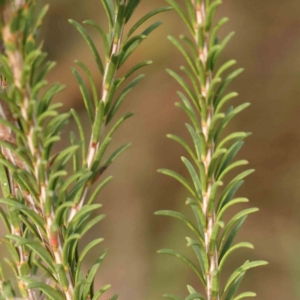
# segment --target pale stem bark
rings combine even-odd
[[[213,254],[210,253],[209,248],[213,228],[215,224],[215,210],[210,216],[208,213],[208,204],[210,197],[213,184],[215,180],[213,174],[212,177],[207,179],[207,185],[206,190],[202,192],[203,204],[203,212],[206,219],[205,242],[206,251],[209,263],[209,271],[206,275],[207,285],[206,289],[207,295],[207,300],[220,300],[219,295],[213,298],[212,291],[212,283],[214,271],[218,270],[218,253],[216,248]],[[208,171],[214,151],[214,145],[213,141],[209,139],[208,133],[214,113],[214,109],[213,104],[208,104],[208,93],[212,79],[212,75],[210,71],[207,71],[205,75],[205,86],[201,86],[201,95],[205,98],[207,107],[207,119],[202,121],[202,130],[206,140],[207,152],[202,158],[205,166],[206,175],[208,175]],[[206,9],[204,1],[202,1],[200,6],[194,3],[197,23],[195,39],[198,44],[198,30],[204,27],[206,19]],[[209,45],[209,35],[205,31],[204,44],[203,49],[199,49],[199,57],[205,69],[208,57]]]
[[[113,40],[111,47],[110,59],[106,62],[102,84],[102,90],[101,101],[106,103],[109,90],[110,86],[112,82],[108,86],[106,82],[108,70],[110,66],[111,60],[113,56],[119,53],[121,45],[123,34],[124,28],[124,24],[123,22],[121,29],[120,37],[117,41]],[[99,141],[95,144],[93,141],[93,134],[91,137],[87,153],[87,157],[86,160],[88,169],[91,170],[96,154],[100,146],[103,132],[105,126],[104,121],[101,129],[101,133]],[[75,207],[71,208],[68,219],[68,224],[73,219],[76,214],[84,204],[87,197],[90,185],[86,185],[83,191],[81,198],[79,202]],[[117,20],[117,13],[115,16],[115,20]],[[122,2],[126,5],[127,1]],[[113,81],[115,77],[115,73],[113,79]]]

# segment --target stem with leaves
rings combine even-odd
[[[123,38],[124,27],[129,20],[140,1],[133,0],[129,1],[120,1],[102,0],[109,22],[110,34],[106,36],[103,31],[94,21],[88,20],[82,22],[93,27],[101,34],[105,51],[105,68],[93,42],[83,27],[78,23],[72,20],[69,21],[81,34],[89,46],[94,57],[100,73],[103,77],[101,94],[99,102],[96,88],[89,71],[85,65],[80,61],[76,61],[77,65],[85,72],[89,79],[93,93],[93,102],[87,93],[87,88],[78,72],[74,68],[73,72],[79,84],[89,117],[92,129],[92,134],[87,151],[82,148],[83,165],[91,171],[96,173],[86,183],[79,199],[71,209],[68,218],[69,223],[85,203],[91,184],[98,179],[112,162],[118,156],[130,146],[130,144],[126,144],[115,151],[103,166],[99,166],[99,161],[103,155],[106,148],[109,144],[113,133],[125,120],[133,115],[132,113],[127,114],[115,124],[105,138],[104,134],[105,127],[109,124],[127,95],[132,89],[144,76],[140,75],[133,80],[123,91],[113,104],[112,100],[117,89],[137,70],[152,63],[151,61],[145,61],[138,64],[131,69],[126,75],[121,78],[116,78],[116,73],[130,56],[147,36],[161,24],[161,22],[155,22],[147,28],[141,33],[132,37],[133,33],[150,18],[155,15],[170,9],[170,7],[163,7],[150,12],[137,21]],[[81,126],[74,110],[73,113],[79,127],[79,131],[82,132]],[[92,112],[94,103],[94,113]]]
[[[123,49],[121,49],[123,34],[125,23],[130,19],[125,15],[127,2],[123,1],[119,5],[115,7],[115,13],[112,8],[112,3],[103,1],[104,6],[105,6],[109,21],[109,25],[112,35],[109,41],[105,36],[101,30],[100,32],[104,40],[106,56],[105,69],[100,59],[94,49],[94,47],[91,43],[91,49],[94,54],[100,72],[103,77],[102,83],[101,100],[96,110],[95,116],[91,120],[93,130],[87,153],[86,162],[88,169],[91,170],[95,161],[96,154],[99,150],[101,140],[103,135],[103,131],[106,125],[106,121],[99,124],[99,117],[105,121],[104,110],[105,105],[114,94],[116,88],[115,75],[118,67],[116,63],[120,54]],[[69,223],[77,212],[84,205],[89,190],[90,184],[87,184],[84,189],[79,203],[71,209],[69,216]],[[79,24],[72,20],[69,22],[76,27],[88,43],[90,39],[84,30]],[[94,26],[96,25],[93,21],[87,21],[84,23]],[[142,37],[135,37],[137,43]],[[78,75],[76,76],[76,71],[73,71],[78,80],[79,79]],[[145,62],[145,65],[149,64],[151,62]],[[130,5],[134,8],[133,4]]]
[[[246,262],[231,275],[222,289],[220,282],[220,276],[227,258],[233,251],[239,248],[254,248],[250,243],[239,243],[232,246],[233,241],[238,231],[248,214],[255,212],[256,208],[245,209],[237,214],[225,225],[223,218],[226,211],[234,204],[249,202],[244,198],[234,198],[235,194],[243,182],[243,178],[250,174],[253,170],[244,171],[229,182],[221,192],[221,188],[227,180],[226,175],[234,168],[248,164],[246,160],[232,161],[242,146],[243,140],[250,134],[243,132],[234,132],[221,140],[223,131],[232,118],[247,107],[249,103],[241,104],[235,108],[231,106],[223,113],[222,111],[230,99],[238,95],[234,93],[225,94],[226,88],[233,79],[241,73],[242,68],[232,72],[223,79],[220,77],[237,62],[231,60],[222,65],[216,71],[218,58],[233,34],[231,33],[220,42],[217,37],[218,29],[227,22],[227,18],[222,19],[213,26],[213,20],[217,7],[221,4],[221,0],[185,0],[186,11],[174,0],[166,0],[183,20],[190,32],[192,39],[185,35],[181,35],[182,43],[173,37],[168,38],[184,56],[189,66],[180,68],[190,80],[189,85],[184,78],[171,70],[166,71],[179,83],[185,93],[177,92],[183,102],[175,104],[188,115],[192,125],[186,124],[194,144],[194,150],[181,138],[175,135],[167,136],[182,145],[190,156],[191,160],[181,157],[191,177],[193,184],[176,172],[165,169],[158,170],[163,174],[173,177],[186,187],[191,196],[186,203],[192,207],[196,220],[197,226],[182,213],[166,210],[157,212],[156,214],[174,217],[184,222],[197,238],[187,238],[188,246],[192,247],[196,255],[199,265],[194,264],[189,258],[169,249],[163,249],[158,252],[178,257],[189,265],[198,276],[207,296],[203,295],[193,287],[188,286],[189,295],[186,299],[228,300],[239,299],[256,295],[250,292],[241,294],[235,298],[235,294],[246,271],[253,267],[266,264],[264,261]],[[168,294],[164,297],[178,300],[183,298]],[[184,44],[188,46],[188,51]]]
[[[0,57],[2,85],[0,96],[0,144],[1,148],[0,165],[0,178],[3,194],[0,203],[6,205],[7,210],[0,208],[0,216],[6,226],[8,233],[4,240],[13,258],[7,261],[15,273],[23,299],[83,300],[88,299],[97,300],[111,285],[106,285],[98,290],[94,290],[94,282],[97,271],[106,256],[107,249],[101,254],[86,274],[81,267],[90,250],[102,243],[102,238],[90,241],[79,254],[78,245],[82,237],[103,219],[104,215],[91,216],[102,206],[94,203],[99,192],[113,177],[102,178],[102,174],[117,157],[128,148],[130,144],[123,145],[103,160],[113,135],[118,128],[132,113],[127,114],[115,122],[114,118],[119,108],[131,90],[144,77],[140,74],[126,86],[115,99],[115,94],[132,74],[152,62],[146,61],[135,65],[123,77],[118,78],[118,71],[140,44],[162,22],[157,22],[151,25],[140,34],[135,35],[136,30],[154,15],[169,10],[171,7],[164,7],[150,12],[137,21],[128,31],[127,35],[123,38],[123,29],[131,18],[140,0],[101,0],[109,21],[109,31],[107,35],[96,22],[90,20],[82,22],[96,29],[102,38],[105,52],[105,68],[94,42],[84,27],[72,20],[70,21],[84,38],[91,50],[102,77],[102,81],[99,88],[87,66],[82,61],[75,61],[87,77],[89,87],[76,69],[72,70],[78,82],[90,122],[92,132],[88,147],[79,115],[74,109],[69,113],[59,113],[60,103],[52,103],[53,97],[65,87],[58,84],[48,85],[45,77],[56,63],[49,61],[45,61],[47,54],[42,51],[41,45],[37,43],[37,31],[48,8],[47,6],[38,11],[35,0],[13,1],[0,1],[1,19],[0,23],[4,50]],[[61,131],[72,115],[78,125],[79,137],[70,131],[70,144],[59,153],[53,153],[53,146],[59,143]],[[18,293],[10,279],[0,270],[1,299],[14,299]],[[96,186],[92,195],[90,192],[92,185]],[[105,131],[108,124],[112,125],[108,132]],[[117,294],[112,299],[117,299]]]

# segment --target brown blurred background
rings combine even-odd
[[[258,299],[300,299],[300,157],[300,0],[226,0],[218,12],[218,17],[229,16],[230,22],[223,28],[222,35],[234,29],[236,35],[223,54],[223,60],[237,59],[239,67],[244,67],[246,71],[235,81],[231,88],[239,92],[240,98],[234,103],[251,102],[250,108],[232,121],[229,131],[242,130],[254,132],[238,156],[249,160],[251,167],[257,171],[248,178],[238,195],[248,197],[252,202],[248,205],[260,207],[260,212],[248,218],[238,238],[239,241],[251,241],[255,246],[255,251],[240,251],[227,265],[227,275],[247,259],[264,259],[270,262],[269,266],[249,271],[241,289],[257,291]],[[173,293],[186,296],[186,283],[192,284],[196,289],[199,285],[194,273],[177,259],[156,254],[159,248],[172,248],[192,256],[191,250],[186,248],[185,236],[187,232],[182,224],[172,219],[154,216],[154,212],[159,209],[173,209],[190,213],[185,204],[186,193],[177,182],[157,173],[158,168],[165,167],[186,173],[179,156],[186,155],[178,145],[165,137],[167,133],[175,133],[189,140],[184,124],[187,120],[183,112],[175,107],[177,84],[164,72],[165,68],[178,69],[184,62],[177,50],[165,39],[168,34],[176,36],[186,31],[176,12],[169,12],[154,18],[165,23],[141,45],[133,58],[127,62],[122,73],[136,62],[147,59],[153,60],[154,64],[143,71],[148,76],[128,97],[121,111],[135,111],[136,115],[123,126],[115,136],[112,149],[124,142],[132,141],[133,145],[106,173],[114,175],[114,181],[100,194],[99,201],[104,205],[103,210],[108,217],[89,235],[88,239],[100,236],[105,238],[102,248],[109,248],[109,254],[98,275],[97,286],[112,283],[111,293],[120,293],[120,300],[145,300],[162,299],[162,293]],[[74,59],[80,59],[89,65],[100,85],[101,81],[88,48],[81,37],[66,20],[70,18],[80,21],[91,18],[106,27],[106,20],[99,0],[42,0],[51,3],[50,11],[45,21],[42,34],[50,57],[59,64],[51,74],[49,81],[59,81],[67,85],[67,89],[61,94],[58,100],[63,101],[66,109],[73,107],[81,113],[82,118],[86,118],[78,87],[70,71]],[[163,0],[143,0],[135,15],[134,21],[150,10],[166,4]],[[95,250],[85,268],[100,254]],[[101,40],[91,31],[99,46]]]

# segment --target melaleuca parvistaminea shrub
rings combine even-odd
[[[94,21],[89,20],[82,23],[97,31],[103,42],[105,56],[101,57],[95,44],[85,28],[77,22],[70,20],[85,40],[90,49],[102,78],[102,82],[96,82],[88,68],[83,62],[75,61],[80,71],[72,70],[78,82],[89,120],[92,133],[90,137],[84,135],[81,120],[75,110],[64,113],[58,112],[62,104],[51,102],[55,95],[64,88],[58,83],[49,86],[45,78],[56,63],[46,60],[47,56],[37,38],[37,32],[47,11],[47,6],[39,11],[35,0],[0,0],[0,25],[3,48],[0,55],[1,73],[0,116],[0,178],[3,195],[0,201],[7,209],[0,207],[0,215],[6,227],[7,233],[4,239],[12,258],[5,260],[13,271],[19,287],[14,286],[14,279],[6,277],[3,271],[0,275],[0,299],[40,299],[71,300],[98,299],[111,285],[107,285],[98,290],[94,289],[94,281],[97,271],[106,255],[107,251],[102,252],[87,273],[83,271],[82,264],[89,251],[103,241],[102,237],[92,241],[79,252],[78,247],[81,238],[105,216],[97,213],[101,205],[93,203],[101,190],[113,177],[103,178],[103,173],[118,156],[130,146],[130,143],[122,146],[104,158],[114,133],[123,122],[133,114],[129,113],[119,119],[115,120],[115,114],[132,88],[142,79],[143,75],[138,76],[127,84],[129,77],[139,69],[152,63],[147,61],[135,65],[122,77],[118,77],[118,71],[141,43],[161,22],[154,23],[137,35],[141,25],[154,15],[170,9],[169,7],[160,8],[147,14],[140,19],[124,35],[124,29],[141,0],[101,0],[110,25],[107,33]],[[78,126],[78,136],[70,131],[70,145],[58,153],[53,152],[53,146],[59,143],[61,132],[70,117],[74,118]],[[80,73],[88,78],[88,86]],[[109,130],[105,130],[107,125],[111,125]],[[119,97],[114,95],[120,90]],[[71,166],[71,172],[65,171]],[[91,186],[96,186],[92,193]],[[118,299],[116,294],[112,299]]]
[[[163,169],[159,171],[178,180],[189,192],[190,196],[186,202],[192,209],[195,216],[195,223],[181,213],[167,210],[157,212],[156,214],[173,217],[183,221],[191,231],[192,237],[187,237],[188,246],[194,250],[197,260],[197,264],[187,257],[171,249],[163,249],[158,252],[177,257],[191,267],[198,277],[203,288],[188,286],[189,295],[185,299],[234,300],[255,296],[251,291],[236,295],[239,286],[247,270],[267,263],[263,261],[247,261],[232,273],[230,277],[224,282],[220,282],[220,277],[227,259],[234,251],[240,248],[254,248],[249,242],[243,242],[232,245],[235,236],[249,214],[256,212],[257,208],[248,208],[239,212],[226,223],[223,218],[229,208],[233,205],[248,202],[246,198],[234,198],[237,191],[242,184],[244,178],[253,172],[253,170],[244,171],[229,181],[229,171],[247,164],[246,160],[233,161],[236,155],[244,144],[243,140],[250,134],[245,132],[234,132],[224,137],[223,132],[232,118],[249,106],[247,102],[236,107],[228,106],[229,101],[238,95],[234,92],[226,93],[226,89],[233,79],[241,73],[242,68],[228,73],[229,68],[235,65],[236,61],[232,59],[219,67],[218,59],[233,34],[231,33],[220,42],[217,36],[219,28],[227,22],[228,18],[223,18],[215,24],[213,20],[217,7],[221,4],[221,0],[185,0],[185,9],[174,0],[167,0],[184,22],[190,33],[190,37],[182,35],[180,41],[170,36],[169,39],[183,55],[188,63],[188,67],[184,66],[180,68],[191,83],[186,82],[184,78],[171,70],[166,70],[179,84],[184,92],[177,92],[182,102],[175,104],[186,113],[190,121],[186,126],[193,142],[193,148],[181,138],[175,135],[168,135],[168,137],[182,145],[186,150],[190,158],[181,157],[192,179],[187,179],[174,171]],[[184,299],[175,295],[166,294],[166,298],[177,300]],[[202,289],[206,293],[205,297],[201,293]]]

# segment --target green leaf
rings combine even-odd
[[[201,93],[199,84],[197,79],[189,68],[185,66],[181,66],[180,69],[181,70],[186,73],[190,80],[192,84],[194,91],[197,95],[200,95]]]
[[[222,180],[227,173],[233,169],[237,167],[247,165],[249,162],[246,160],[240,160],[238,161],[237,161],[231,164],[223,170],[218,178],[218,180]]]
[[[105,120],[104,122],[104,113],[105,115],[104,109],[105,111],[104,103],[105,102],[101,101],[97,105],[95,118],[92,130],[92,142],[93,144],[97,144],[99,142],[101,135],[101,131],[102,133]]]
[[[221,239],[220,248],[222,250],[220,254],[220,258],[222,258],[225,253],[230,246],[237,232],[236,228],[234,225],[239,223],[241,219],[242,221],[244,217],[249,215],[249,214],[257,212],[260,209],[256,208],[250,208],[242,211],[236,214],[228,223],[225,228]]]
[[[98,98],[98,94],[96,84],[94,80],[90,71],[85,64],[78,60],[75,60],[75,62],[85,73],[89,81],[92,91],[94,103],[94,106],[97,107],[99,99]]]
[[[223,40],[220,45],[219,51],[216,53],[214,61],[215,61],[216,64],[216,62],[221,53],[225,48],[228,43],[234,35],[236,33],[232,32],[228,34]]]
[[[113,1],[111,0],[101,0],[102,3],[104,8],[109,21],[110,27],[113,27],[114,25],[114,8]]]
[[[144,61],[137,64],[128,71],[118,82],[117,87],[121,86],[122,83],[127,79],[134,73],[141,68],[152,64],[153,62],[150,60],[146,61]]]
[[[155,215],[163,216],[167,216],[175,218],[180,220],[184,222],[186,226],[192,230],[197,236],[200,240],[202,242],[204,242],[204,239],[202,235],[193,223],[184,215],[178,212],[169,210],[163,210],[155,212]]]
[[[64,199],[68,196],[70,196],[77,191],[83,186],[92,174],[92,172],[89,172],[87,168],[82,168],[82,169],[76,172],[72,175],[68,177],[60,187],[60,192],[58,196],[58,202],[62,204],[65,200]],[[71,185],[72,186],[71,190],[68,195],[66,194]],[[73,200],[72,203],[75,199],[71,199]]]
[[[194,153],[192,149],[190,147],[187,142],[186,142],[181,138],[176,135],[170,134],[168,134],[167,137],[175,141],[183,146],[190,155],[191,157],[194,161],[196,163],[198,162],[197,158]]]
[[[159,169],[158,172],[168,176],[172,177],[178,181],[195,197],[197,197],[196,193],[193,189],[188,181],[183,177],[177,173],[171,170],[165,169]]]
[[[174,104],[178,107],[179,107],[184,110],[191,120],[197,132],[201,132],[201,127],[200,127],[197,115],[193,107],[190,103],[190,102],[185,96],[185,95],[180,92],[177,92],[177,93],[180,97],[182,101],[184,106],[183,107],[181,103],[179,104]],[[197,108],[197,105],[196,106]]]
[[[93,300],[98,300],[104,292],[105,292],[112,286],[110,285],[106,285],[104,286],[99,290],[96,292],[92,299]]]
[[[219,114],[215,114],[212,119],[211,122],[211,123],[208,129],[209,130],[208,135],[208,139],[211,140],[213,139],[214,135],[214,134],[216,131],[216,124],[218,124],[218,122],[218,121],[223,119],[225,118],[225,114],[221,113]],[[219,123],[223,123],[221,122],[219,122]]]
[[[118,97],[112,107],[107,116],[106,123],[106,124],[110,124],[109,123],[118,110],[121,105],[126,97],[129,93],[144,77],[144,76],[145,75],[141,74],[132,81],[122,92]]]
[[[71,113],[77,125],[77,126],[79,133],[82,149],[82,157],[85,158],[86,156],[86,144],[84,130],[80,120],[80,118],[77,112],[73,109],[70,109]]]
[[[88,201],[88,205],[92,204],[95,200],[100,191],[111,181],[113,177],[111,176],[110,176],[105,179],[99,184],[98,185],[92,195]]]
[[[91,20],[85,20],[84,22],[83,20],[83,24],[91,25],[93,27],[99,32],[103,41],[106,57],[109,57],[110,48],[107,37],[105,33],[101,27],[95,22]]]
[[[245,171],[235,177],[227,186],[224,190],[220,198],[217,209],[217,215],[221,209],[230,201],[237,191],[240,188],[244,181],[242,179],[254,172],[253,168],[249,170]]]
[[[191,260],[185,256],[180,254],[177,252],[173,250],[169,249],[162,249],[157,252],[160,254],[164,254],[177,257],[178,258],[184,262],[193,269],[194,272],[196,273],[200,280],[202,280],[203,276],[201,272]]]
[[[10,128],[13,132],[14,133],[19,137],[20,137],[24,140],[26,140],[26,136],[24,134],[24,132],[23,132],[16,126],[10,122],[2,118],[0,118],[0,124],[5,126],[6,127]]]
[[[217,247],[217,240],[218,234],[220,230],[220,229],[224,227],[224,223],[220,221],[217,221],[214,225],[213,227],[211,236],[209,244],[209,253],[210,255],[214,255],[215,252]]]
[[[250,103],[244,103],[233,109],[233,107],[230,107],[226,113],[226,115],[223,121],[221,123],[220,121],[219,127],[216,131],[216,133],[214,139],[217,144],[218,142],[219,136],[220,136],[222,132],[231,120],[234,117],[239,113],[248,107],[249,107]]]
[[[191,205],[193,211],[198,225],[199,230],[202,236],[204,236],[204,229],[206,226],[206,222],[205,217],[200,203],[198,200],[196,201],[192,199],[188,198],[185,204],[187,205]]]
[[[6,171],[4,166],[0,163],[0,181],[1,185],[2,193],[5,198],[9,197],[11,193],[10,190],[10,186]]]
[[[139,5],[140,1],[141,0],[129,0],[127,6],[126,5],[125,16],[125,23],[127,23],[131,17],[138,5]]]
[[[233,133],[229,135],[220,142],[217,146],[216,151],[221,148],[223,148],[224,145],[228,142],[234,139],[235,140],[242,140],[250,135],[251,135],[251,133],[241,132],[236,132],[234,133]]]
[[[83,223],[78,227],[76,231],[82,236],[88,232],[92,227],[99,223],[99,222],[105,218],[105,215],[103,214],[99,215],[98,215],[94,218],[90,220],[87,218],[85,222],[81,222]]]
[[[245,242],[241,242],[233,246],[229,249],[228,250],[221,259],[219,263],[219,268],[218,268],[220,275],[222,271],[225,263],[228,258],[230,254],[236,250],[237,250],[241,248],[245,248],[254,249],[254,247],[251,243]]]
[[[235,143],[228,149],[228,150],[221,160],[215,174],[217,179],[219,179],[221,176],[223,171],[224,173],[226,169],[231,162],[244,144],[244,142],[243,141],[239,141]]]
[[[187,284],[187,288],[190,294],[191,295],[198,294],[200,298],[194,300],[204,300],[204,298],[201,294],[197,293],[197,292],[192,286],[188,285]]]
[[[225,300],[233,300],[233,298],[241,283],[245,275],[245,272],[244,272],[240,274],[234,281],[230,287],[226,296]],[[223,294],[224,296],[224,293]]]
[[[209,49],[208,53],[208,57],[206,61],[206,65],[205,66],[207,70],[213,71],[213,70],[215,66],[215,62],[216,64],[215,58],[220,48],[220,45],[215,45],[210,49]],[[219,82],[221,81],[219,78]],[[212,102],[210,101],[209,101],[210,103]]]
[[[234,199],[230,201],[225,205],[223,207],[220,211],[217,216],[217,220],[221,221],[225,213],[232,205],[240,203],[246,203],[250,201],[246,198],[237,198],[235,199]]]
[[[67,278],[66,271],[63,265],[61,264],[56,264],[55,268],[59,278],[60,284],[64,290],[67,290],[69,287],[69,283]]]
[[[71,24],[76,27],[76,28],[80,33],[83,37],[87,43],[92,52],[99,70],[102,75],[104,74],[104,70],[102,62],[99,54],[95,45],[93,41],[87,33],[85,29],[78,23],[75,21],[70,19],[69,21],[70,23]],[[105,0],[102,2],[106,2]],[[111,0],[106,0],[109,1]]]
[[[12,285],[10,281],[6,281],[3,283],[2,292],[5,300],[10,299],[15,299],[16,297],[13,286]]]
[[[179,50],[186,60],[191,68],[195,75],[198,76],[198,73],[197,68],[195,64],[194,59],[186,50],[181,44],[178,40],[171,36],[168,36],[169,41]]]
[[[173,8],[178,14],[186,25],[189,30],[193,36],[195,34],[193,25],[190,19],[184,12],[182,8],[177,4],[175,0],[167,0],[167,1]]]
[[[219,273],[220,274],[218,270],[214,270],[212,276],[213,274],[212,283],[212,296],[213,298],[217,298],[219,296],[220,284],[220,277]]]
[[[87,280],[89,283],[90,284],[86,284],[83,291],[83,295],[84,299],[88,297],[89,291],[92,286],[96,273],[98,270],[104,259],[107,254],[107,249],[95,262],[92,267],[89,271],[87,276]]]
[[[107,136],[107,137],[111,137],[113,134],[122,123],[129,118],[135,114],[133,113],[127,113],[116,122],[108,133]]]
[[[202,152],[205,153],[205,147],[203,150],[202,144],[200,138],[192,126],[188,124],[185,124],[193,140],[195,148],[197,154],[198,160],[199,162],[201,159],[201,154]]]
[[[208,204],[207,213],[210,215],[212,215],[215,209],[215,203],[217,196],[216,198],[218,188],[221,186],[223,186],[223,182],[219,181],[215,181],[212,185],[211,189],[211,193],[209,197]]]
[[[227,149],[223,148],[220,148],[216,149],[212,156],[210,164],[208,169],[208,173],[207,174],[208,178],[212,178],[210,177],[214,176],[216,167],[217,167],[219,161],[224,155],[227,151]]]
[[[70,259],[70,251],[73,245],[76,244],[77,246],[79,239],[82,237],[80,236],[82,235],[74,233],[76,234],[72,234],[65,239],[63,247],[62,256],[62,262],[65,268],[69,267],[68,266],[68,262]]]
[[[86,256],[91,250],[93,248],[99,244],[104,240],[103,238],[99,238],[87,244],[83,250],[82,251],[78,260],[77,267],[76,266],[75,282],[77,283],[79,280],[79,276],[81,271],[81,267],[84,259]]]
[[[44,246],[39,243],[40,242],[32,241],[28,239],[13,235],[6,235],[6,237],[17,242],[17,246],[20,246],[25,245],[30,249],[36,253],[45,263],[48,268],[53,272],[55,272],[55,268],[54,267],[52,258],[48,252],[44,247]]]
[[[214,16],[217,8],[222,2],[219,0],[215,0],[217,1],[212,2],[207,9],[206,16],[206,20],[205,29],[208,33],[210,30],[212,25],[213,19]]]
[[[256,297],[256,294],[252,292],[246,292],[242,293],[233,299],[234,300],[239,300],[244,298],[255,297]]]
[[[243,224],[247,217],[247,215],[240,219],[234,224],[232,229],[228,236],[228,237],[221,252],[219,252],[219,260],[222,260],[223,257],[226,253],[230,247],[233,242],[233,241],[242,225]],[[219,247],[220,249],[222,248],[220,247]]]
[[[107,135],[102,143],[101,143],[99,148],[96,153],[94,160],[92,164],[92,168],[91,169],[93,173],[93,175],[97,175],[96,172],[99,169],[100,163],[106,150],[110,143],[112,139],[108,136]],[[95,176],[93,179],[95,180]]]
[[[163,12],[168,11],[173,8],[170,7],[168,6],[166,7],[162,7],[154,10],[148,13],[136,22],[128,32],[124,39],[126,41],[134,32],[136,30],[144,23],[150,18],[155,15]]]
[[[82,78],[76,70],[72,68],[72,72],[74,75],[79,85],[80,89],[84,102],[88,115],[90,121],[92,125],[93,124],[94,118],[94,110],[92,105],[92,101],[89,94],[87,87],[84,82]]]
[[[181,109],[185,112],[192,122],[192,123],[195,128],[197,132],[201,132],[201,129],[195,113],[191,106],[186,105],[186,103],[182,104],[183,103],[175,103],[175,106]],[[202,149],[202,141],[200,140],[200,145]],[[199,138],[200,139],[200,135]]]
[[[236,64],[237,63],[236,60],[229,60],[220,67],[215,76],[216,77],[220,77],[221,79],[221,76],[223,73],[224,72],[232,66]]]
[[[254,261],[252,262],[246,262],[241,266],[233,272],[233,273],[229,278],[225,286],[224,291],[225,293],[231,285],[238,276],[248,270],[255,267],[266,265],[269,264],[265,261]]]
[[[30,282],[27,287],[29,289],[38,289],[50,298],[50,299],[55,300],[64,300],[65,298],[63,294],[56,289],[55,289],[48,285],[42,282],[34,281],[35,282]]]
[[[203,274],[205,274],[210,271],[209,270],[207,255],[206,251],[204,248],[204,246],[199,243],[199,242],[189,238],[190,237],[187,237],[188,245],[187,243],[188,248],[190,245],[193,249],[195,253],[199,263],[202,271],[202,276],[201,281],[204,287],[206,286],[206,279],[204,275]]]
[[[167,73],[177,81],[189,96],[190,98],[194,103],[197,107],[197,98],[195,94],[191,90],[187,84],[183,79],[183,78],[173,71],[169,69],[166,69]]]
[[[0,216],[4,224],[7,231],[7,232],[11,233],[10,224],[9,220],[8,219],[7,213],[0,207]]]
[[[2,203],[12,207],[16,210],[18,210],[22,211],[22,213],[26,215],[32,223],[38,226],[42,231],[42,232],[46,233],[44,226],[44,222],[41,216],[36,213],[36,212],[24,205],[20,203],[19,203],[15,200],[7,198],[0,198],[0,203]]]
[[[73,145],[75,146],[70,146],[59,153],[54,162],[53,167],[52,165],[52,170],[56,170],[59,166],[64,166],[68,161],[74,154],[79,148],[79,145]]]
[[[72,220],[69,224],[66,235],[68,236],[71,231],[71,228],[77,228],[79,223],[87,216],[88,216],[94,211],[98,209],[103,206],[100,204],[93,204],[89,205],[86,205],[81,208],[75,215]]]
[[[214,27],[211,33],[210,38],[209,45],[211,49],[215,44],[216,39],[217,35],[217,33],[220,27],[226,23],[227,23],[229,19],[225,17],[223,18],[217,22],[217,23]]]
[[[118,157],[131,146],[131,143],[128,143],[120,147],[115,151],[111,154],[104,164],[103,167],[106,168]]]
[[[11,257],[15,263],[19,263],[20,257],[19,259],[19,254],[17,250],[14,246],[10,241],[8,238],[4,238],[2,241],[4,242],[8,250]]]
[[[181,158],[188,170],[193,181],[197,195],[200,200],[202,200],[202,190],[200,180],[198,176],[196,171],[191,163],[185,157],[181,157]]]
[[[229,84],[239,75],[245,70],[241,68],[237,70],[236,70],[227,76],[225,80],[222,82],[220,86],[216,92],[215,97],[214,104],[216,107],[219,103],[224,92]]]
[[[44,266],[42,262],[38,259],[33,259],[32,264],[36,265],[36,267],[43,271],[44,271],[45,274],[55,282],[57,282],[57,279],[53,276],[56,276],[56,273],[54,273],[48,269],[48,268]]]

